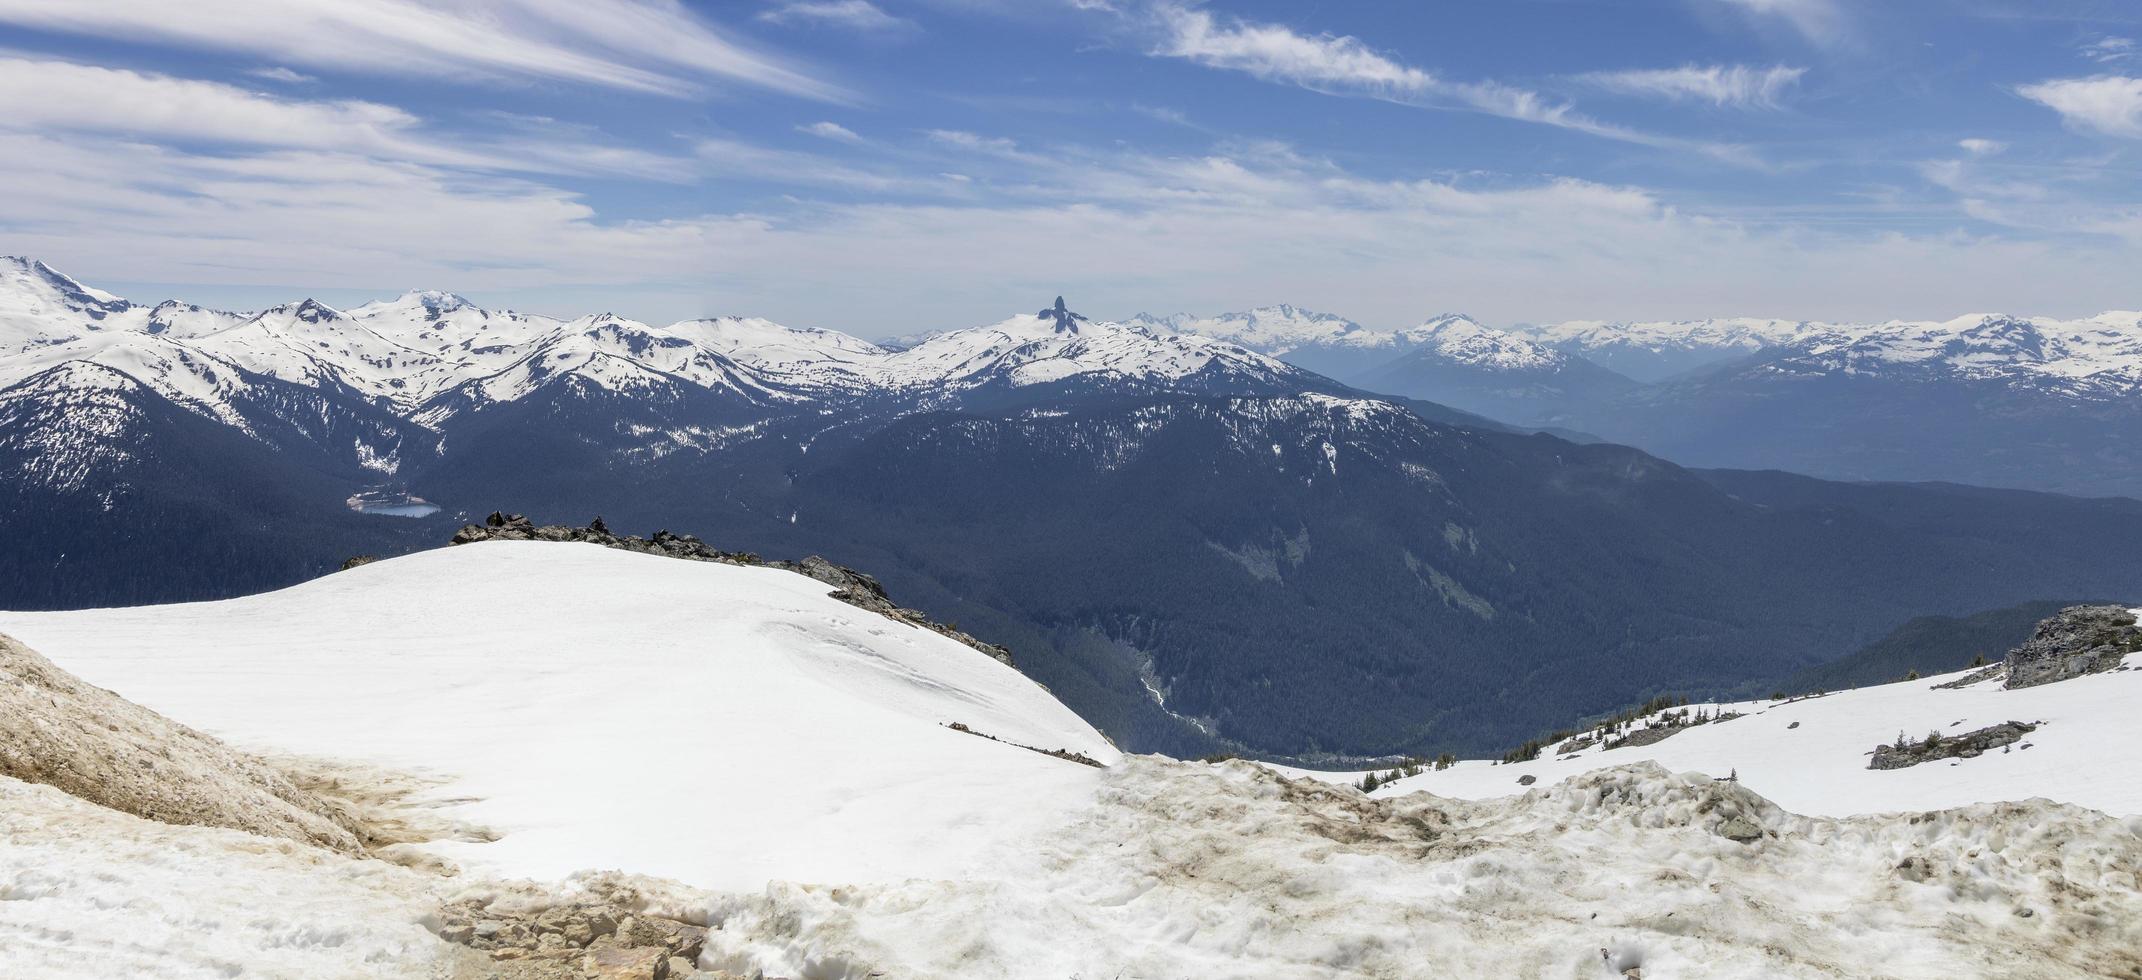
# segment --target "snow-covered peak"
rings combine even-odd
[[[56,377],[90,379],[106,377],[106,371],[116,371],[185,408],[243,429],[248,427],[231,399],[251,386],[234,362],[209,354],[174,338],[133,331],[103,331],[66,342],[37,348],[0,360],[0,390],[63,366],[68,369]],[[89,371],[72,365],[92,365],[101,370]]]
[[[1438,356],[1461,363],[1498,370],[1553,370],[1567,363],[1568,355],[1505,330],[1488,327],[1463,314],[1447,313],[1432,317],[1400,334],[1406,339],[1429,348]]]
[[[413,313],[435,319],[452,312],[467,309],[482,310],[465,298],[454,293],[434,290],[411,290],[392,300],[369,302],[349,311],[350,315],[362,318],[374,316]]]
[[[202,337],[235,327],[254,318],[254,315],[216,310],[173,300],[167,300],[143,313],[140,327],[144,332],[180,338]]]
[[[34,259],[14,256],[0,257],[0,356],[72,340],[90,333],[125,328],[122,322],[134,309],[130,303],[112,294],[86,286]]]
[[[129,302],[113,294],[83,284],[37,260],[18,256],[0,256],[0,296],[12,305],[42,301],[66,309],[77,311],[97,319],[122,311],[131,306]]]
[[[1084,377],[1103,382],[1167,383],[1211,369],[1234,369],[1259,377],[1281,377],[1297,373],[1293,368],[1240,345],[1200,335],[1164,333],[1143,324],[1094,321],[1064,309],[1060,303],[1035,314],[1019,315],[989,326],[932,335],[911,348],[884,356],[881,376],[892,384],[969,386],[999,381],[1018,387]]]
[[[683,321],[666,327],[666,331],[749,367],[807,386],[836,386],[849,389],[867,383],[868,372],[892,352],[846,333],[825,329],[789,327],[763,318],[727,316]]]
[[[1688,320],[1627,322],[1595,320],[1573,320],[1529,328],[1525,333],[1542,343],[1584,351],[1620,346],[1651,350],[1753,350],[1785,343],[1810,333],[1835,331],[1838,325],[1770,318],[1741,317]]]
[[[348,318],[343,312],[308,298],[298,302],[282,304],[263,311],[254,317],[255,321],[284,326],[300,323],[319,324]]]
[[[1867,375],[1891,374],[1901,370],[1935,372],[1966,379],[2055,386],[2079,395],[2125,398],[2142,389],[2142,313],[2109,312],[2073,321],[2001,314],[1974,314],[1943,321],[1895,321],[1812,330],[1782,345],[1756,369],[1797,373],[1817,371]]]
[[[1190,333],[1230,341],[1267,354],[1284,355],[1305,346],[1332,345],[1354,347],[1390,347],[1398,341],[1394,334],[1370,330],[1357,323],[1337,315],[1309,311],[1285,303],[1209,317],[1198,317],[1188,313],[1159,317],[1143,313],[1129,319],[1128,323],[1168,333]]]

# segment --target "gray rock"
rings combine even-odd
[[[1739,843],[1749,843],[1760,839],[1765,835],[1761,826],[1743,817],[1732,817],[1720,823],[1716,829],[1718,835]]]
[[[1975,758],[1992,749],[2006,746],[2019,741],[2024,734],[2035,730],[2036,724],[2010,721],[1954,736],[1945,736],[1924,741],[1906,741],[1902,744],[1876,746],[1867,769],[1890,770],[1906,768],[1926,762],[1951,758]]]
[[[2031,638],[2006,655],[2006,689],[2020,689],[2116,669],[2125,655],[2142,649],[2142,627],[2138,627],[2135,615],[2123,606],[2073,606],[2039,623]]]

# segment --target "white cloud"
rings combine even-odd
[[[1458,304],[1494,321],[1759,313],[1822,318],[1925,316],[1991,307],[2057,312],[2117,306],[2142,239],[2069,245],[1953,234],[1863,234],[1855,222],[1775,228],[1680,208],[1654,190],[1570,179],[1370,178],[1280,144],[1242,144],[1188,157],[1062,145],[1028,157],[977,152],[991,137],[938,143],[983,169],[916,173],[913,201],[805,200],[777,211],[679,213],[662,220],[615,220],[575,194],[540,182],[329,150],[274,148],[212,155],[91,132],[0,133],[0,185],[10,188],[8,250],[36,254],[86,278],[174,282],[286,284],[292,297],[312,288],[394,289],[411,282],[441,283],[563,313],[606,307],[660,321],[725,308],[874,334],[988,322],[1061,290],[1086,310],[1105,315],[1144,307],[1231,308],[1251,298],[1329,307],[1371,323],[1407,323],[1425,309]],[[806,186],[882,186],[894,177],[738,144],[704,146],[708,166]],[[554,300],[561,283],[601,290],[575,301]]]
[[[2100,36],[2086,43],[2081,48],[2081,53],[2088,59],[2104,64],[2116,64],[2136,58],[2138,53],[2136,41],[2130,38],[2113,36]]]
[[[1198,128],[1183,111],[1170,107],[1133,104],[1130,108],[1134,112],[1160,122],[1191,128]]]
[[[1973,156],[1987,156],[1996,155],[2006,150],[2008,146],[2006,142],[1982,138],[1966,138],[1958,141],[1958,146]]]
[[[696,93],[700,79],[719,78],[817,99],[846,100],[843,89],[729,40],[673,0],[188,0],[182,4],[161,0],[0,0],[0,22],[47,30],[262,55],[282,61],[354,72],[491,79],[550,78],[679,96]]]
[[[1775,108],[1784,89],[1796,84],[1805,73],[1805,68],[1778,66],[1761,68],[1743,65],[1721,66],[1701,66],[1689,65],[1676,68],[1593,73],[1583,76],[1583,80],[1610,91],[1677,101],[1703,101],[1722,107],[1745,108]]]
[[[2142,138],[2142,79],[2113,75],[2103,75],[2088,78],[2056,79],[2020,87],[2017,91],[2024,97],[2053,109],[2070,125],[2118,137]]]
[[[823,121],[795,127],[799,132],[841,142],[854,143],[863,143],[862,137],[845,127],[831,121]]]
[[[274,66],[249,69],[246,74],[263,79],[286,84],[308,84],[318,81],[315,77],[297,72],[286,67]]]
[[[1721,2],[1759,17],[1781,20],[1810,40],[1825,44],[1838,42],[1846,37],[1846,18],[1836,0],[1699,0],[1699,2]]]
[[[1694,150],[1734,162],[1751,162],[1741,148],[1658,136],[1603,122],[1580,113],[1571,105],[1533,91],[1496,82],[1454,82],[1388,57],[1351,36],[1305,35],[1281,25],[1217,19],[1211,12],[1172,0],[1158,0],[1143,11],[1159,32],[1153,55],[1180,58],[1211,67],[1239,71],[1267,81],[1290,83],[1319,92],[1366,97],[1422,107],[1460,107],[1504,118],[1552,126],[1634,144]]]
[[[296,101],[277,98],[222,84],[58,61],[0,58],[0,127],[33,130],[87,130],[200,141],[380,152],[430,162],[477,163],[473,156],[429,145],[409,135],[420,120],[397,107],[362,101]]]
[[[647,151],[603,145],[584,131],[521,123],[514,133],[447,138],[429,133],[419,118],[398,107],[360,100],[318,101],[282,98],[220,83],[66,62],[0,56],[0,130],[109,133],[183,143],[226,144],[361,154],[391,161],[487,170],[620,174],[672,181],[690,179],[691,163]]]
[[[910,21],[891,15],[867,0],[789,0],[758,14],[758,20],[781,24],[818,24],[835,26],[866,33],[887,33],[907,31],[915,26]]]

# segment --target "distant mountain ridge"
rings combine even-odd
[[[1424,399],[1526,427],[1573,431],[1640,447],[1692,465],[1782,469],[1838,479],[1935,480],[2091,494],[2142,495],[2142,314],[2117,310],[2077,320],[1985,314],[1941,320],[1851,324],[1755,318],[1644,322],[1579,321],[1498,329],[1447,315],[1403,331],[1376,331],[1330,315],[1277,306],[1288,316],[1146,317],[1157,328],[1218,331],[1283,360],[1317,369],[1364,390]]]

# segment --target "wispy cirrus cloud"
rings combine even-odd
[[[673,0],[190,0],[184,4],[155,0],[0,0],[0,22],[44,30],[259,55],[310,67],[365,74],[401,74],[468,79],[553,79],[675,96],[694,95],[707,81],[722,80],[820,100],[847,101],[853,97],[840,87],[729,38]]]
[[[822,138],[846,143],[857,144],[864,142],[863,137],[844,126],[830,121],[821,121],[797,126],[797,131]]]
[[[1716,106],[1745,109],[1778,107],[1783,93],[1798,83],[1806,68],[1775,66],[1765,68],[1743,65],[1687,66],[1673,68],[1590,73],[1579,77],[1584,82],[1617,93],[1676,101],[1707,102]]]
[[[1332,94],[1371,98],[1429,108],[1460,108],[1514,120],[1562,128],[1628,143],[1695,150],[1736,162],[1752,162],[1742,148],[1658,135],[1601,121],[1579,112],[1574,105],[1528,89],[1492,81],[1453,81],[1385,54],[1352,36],[1304,34],[1284,25],[1218,17],[1210,11],[1171,0],[1160,0],[1129,14],[1154,34],[1150,53]]]
[[[2085,58],[2103,64],[2119,64],[2142,58],[2142,49],[2138,49],[2136,41],[2131,38],[2107,35],[2095,37],[2081,46],[2080,51]]]
[[[524,122],[503,133],[434,134],[419,117],[399,107],[361,100],[310,100],[279,97],[222,83],[63,61],[0,56],[0,129],[32,133],[98,133],[170,143],[331,152],[360,155],[385,161],[478,170],[566,174],[605,173],[672,181],[689,178],[689,162],[639,149],[606,145],[583,131],[561,132],[552,126],[535,129]]]
[[[309,84],[319,81],[315,77],[294,71],[286,67],[272,66],[250,69],[245,73],[250,76],[285,84]]]
[[[1847,17],[1837,0],[1696,0],[1700,3],[1722,3],[1760,19],[1777,21],[1787,25],[1809,40],[1824,44],[1838,43],[1847,37]]]
[[[785,25],[818,25],[838,27],[860,32],[878,34],[900,33],[916,29],[912,21],[888,13],[868,0],[786,0],[758,14],[758,20]]]
[[[2018,87],[2016,91],[2025,98],[2054,110],[2072,127],[2124,138],[2142,138],[2142,79],[2117,75],[2100,75],[2086,78],[2055,79]]]

